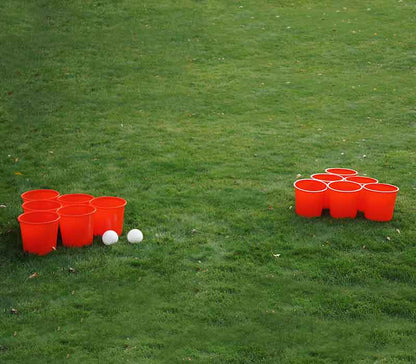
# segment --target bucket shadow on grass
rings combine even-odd
[[[87,253],[97,252],[99,254],[109,248],[103,244],[100,236],[95,236],[91,245],[80,247],[67,247],[63,246],[59,229],[58,234],[56,250],[49,253],[47,255],[39,256],[35,254],[31,254],[23,251],[23,244],[19,227],[15,229],[11,229],[4,233],[0,234],[0,261],[16,262],[14,261],[26,262],[32,259],[48,259],[48,257],[57,256],[81,256]]]
[[[396,227],[397,223],[396,219],[386,222],[378,222],[369,220],[364,217],[363,213],[359,212],[355,218],[340,218],[338,219],[331,217],[328,210],[322,212],[322,216],[314,218],[306,218],[293,214],[287,221],[288,233],[296,235],[295,242],[302,244],[321,244],[322,241],[333,240],[339,241],[342,246],[347,246],[354,249],[369,244],[373,241],[383,241]]]
[[[91,244],[80,247],[67,247],[62,244],[62,239],[60,235],[58,237],[57,247],[57,251],[54,253],[61,255],[71,255],[69,256],[83,255],[87,253],[91,253],[97,251],[103,251],[107,248],[108,250],[108,247],[102,243],[102,241],[101,236],[94,236],[93,241]]]
[[[348,223],[349,222],[353,223],[362,222],[367,222],[374,225],[375,226],[387,226],[395,220],[385,221],[386,222],[373,221],[366,218],[365,217],[363,212],[357,212],[356,217],[354,218],[333,218],[330,214],[330,213],[329,209],[323,209],[320,217],[310,218],[308,218],[296,215],[294,216],[300,220],[307,220],[312,222],[314,221],[318,222],[319,221],[325,221],[329,222],[330,220],[331,224],[332,224],[336,222]]]

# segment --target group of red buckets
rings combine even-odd
[[[20,224],[23,247],[24,251],[32,254],[45,255],[56,249],[58,233],[59,228],[62,240],[62,245],[68,247],[80,247],[92,244],[95,235],[103,235],[106,230],[113,230],[120,236],[122,232],[125,207],[127,203],[123,198],[109,196],[95,197],[89,194],[77,193],[60,195],[59,191],[48,189],[25,191],[21,196],[23,202],[22,207],[24,212],[17,217]]]
[[[324,209],[329,209],[330,216],[334,218],[355,218],[358,212],[363,212],[365,218],[374,221],[390,221],[393,217],[396,198],[399,188],[393,185],[384,183],[378,183],[377,179],[364,176],[358,176],[358,172],[352,169],[346,168],[327,168],[324,173],[313,174],[310,179],[301,179],[294,182],[296,213],[301,216],[308,217],[319,217]]]
[[[59,227],[63,246],[70,247],[79,247],[92,244],[94,235],[103,235],[107,230],[112,230],[121,235],[123,226],[124,212],[127,201],[122,198],[110,196],[95,197],[89,194],[77,193],[60,195],[59,191],[48,189],[26,191],[21,195],[23,212],[18,218],[20,225],[24,252],[44,255],[56,249]],[[352,169],[344,168],[327,168],[324,173],[313,174],[310,179],[301,179],[294,182],[296,213],[301,216],[308,217],[320,217],[324,209],[329,209],[330,215],[334,218],[355,218],[358,212],[363,212],[366,219],[377,221],[390,221],[393,215],[396,198],[399,188],[391,184],[379,183],[377,179],[364,176],[358,176],[358,172]]]

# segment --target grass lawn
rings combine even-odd
[[[72,0],[1,0],[0,5],[0,205],[0,361],[22,363],[177,363],[190,361],[200,363],[416,363],[415,225],[416,171],[414,44],[415,1],[407,0],[346,1],[266,0]],[[50,187],[63,193],[82,192],[127,198],[124,232],[139,227],[146,235],[142,244],[130,245],[123,234],[118,244],[105,247],[98,238],[91,247],[69,249],[59,246],[56,252],[44,257],[23,255],[18,224],[22,191]],[[327,215],[313,220],[295,215],[293,182],[298,174],[305,176],[337,166],[347,167],[400,187],[393,221],[379,224],[360,217],[354,220],[334,220]]]

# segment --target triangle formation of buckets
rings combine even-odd
[[[95,197],[89,194],[79,193],[61,195],[58,191],[49,189],[30,190],[21,195],[23,202],[22,207],[24,212],[18,218],[20,225],[24,252],[44,255],[56,249],[58,228],[61,232],[62,244],[67,247],[79,247],[92,244],[94,235],[101,235],[108,230],[113,230],[120,236],[122,232],[125,206],[128,202],[122,198],[110,196]]]
[[[294,182],[296,213],[301,216],[308,217],[319,217],[324,209],[329,209],[330,216],[334,218],[355,218],[358,212],[363,212],[365,217],[370,220],[377,221],[390,221],[392,218],[397,194],[399,188],[390,184],[383,183],[379,183],[377,179],[363,176],[358,176],[358,172],[352,169],[344,168],[327,168],[324,173],[312,174],[310,179],[301,179]]]

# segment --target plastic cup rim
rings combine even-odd
[[[326,184],[332,182],[336,182],[345,180],[345,177],[341,175],[334,173],[324,172],[320,172],[322,173],[315,173],[310,176],[311,179],[313,179],[326,183]],[[313,176],[320,175],[324,175],[322,174],[327,175],[331,175],[336,176],[341,178],[340,180],[334,181],[327,181],[319,179]]]
[[[358,175],[358,171],[355,170],[350,168],[336,167],[330,167],[325,169],[325,172],[328,173],[340,175],[344,177],[353,176]],[[329,172],[327,171],[331,169],[340,169],[354,172],[356,174],[350,175],[351,174],[343,175],[342,175],[338,173],[333,172]]]
[[[30,210],[26,212],[39,211],[51,211],[56,210],[62,207],[62,205],[59,201],[55,200],[28,200],[30,201],[26,201],[21,205],[23,209],[27,209]],[[43,209],[27,207],[29,206],[27,205],[36,202],[40,202],[50,202],[58,204],[58,206],[54,208]]]
[[[362,176],[357,175],[353,176],[349,176],[345,177],[345,181],[358,183],[364,186],[364,185],[369,184],[378,184],[378,180],[372,177]],[[368,178],[374,180],[371,182],[360,182],[347,180],[350,178]]]
[[[34,225],[38,225],[49,224],[54,223],[60,220],[60,216],[57,212],[47,211],[41,211],[37,210],[39,211],[33,211],[25,212],[19,215],[18,218],[19,223],[29,224]],[[56,214],[57,216],[57,218],[53,220],[46,221],[40,222],[22,221],[23,215],[36,214],[40,213],[38,212],[46,213],[44,212],[49,213]]]
[[[329,183],[328,186],[329,189],[335,192],[347,193],[351,193],[358,192],[362,190],[363,186],[356,182],[343,180],[341,181],[334,181]],[[355,190],[340,190],[335,188],[330,185],[334,183],[339,183],[337,182],[349,183],[354,184],[359,186],[359,188]]]
[[[60,192],[56,190],[52,189],[34,189],[36,190],[31,190],[23,192],[20,196],[24,201],[24,202],[33,201],[40,201],[57,199],[60,195]],[[52,198],[47,198],[39,199],[41,198],[29,199],[25,200],[25,196],[30,193],[37,192],[39,191],[52,191],[57,193],[56,197]]]
[[[93,198],[90,202],[90,204],[96,208],[103,209],[113,209],[122,207],[126,206],[127,202],[126,200],[120,197],[114,196],[101,196]],[[98,206],[94,205],[94,203],[96,200],[107,199],[105,198],[115,199],[119,200],[121,202],[120,205],[112,206]]]
[[[363,186],[363,188],[369,191],[379,193],[396,193],[400,190],[399,187],[396,186],[391,184],[383,183],[368,183]],[[378,185],[378,186],[382,185],[392,187],[394,187],[395,190],[391,191],[383,191],[373,190],[368,188],[369,185]]]
[[[94,214],[97,210],[94,206],[83,204],[70,204],[72,205],[63,206],[57,210],[57,212],[60,216],[69,217],[75,217],[88,216]],[[89,207],[93,209],[93,210],[89,212],[85,213],[79,213],[75,214],[63,213],[60,211],[66,208],[73,208],[75,207],[84,207],[82,208]]]
[[[65,201],[65,197],[70,196],[86,196],[91,197],[89,201],[90,201],[95,198],[94,196],[89,194],[83,193],[71,193],[67,194],[59,195],[57,199],[60,201],[66,202],[70,202],[69,201]],[[74,204],[76,204],[75,202]]]
[[[322,181],[310,178],[311,179],[300,179],[295,181],[294,184],[293,183],[295,189],[305,192],[310,193],[316,193],[325,192],[327,189],[328,188],[326,183]],[[306,190],[297,186],[296,187],[296,183],[300,182],[302,181],[311,181],[323,183],[325,186],[325,188],[321,190],[315,191]]]

